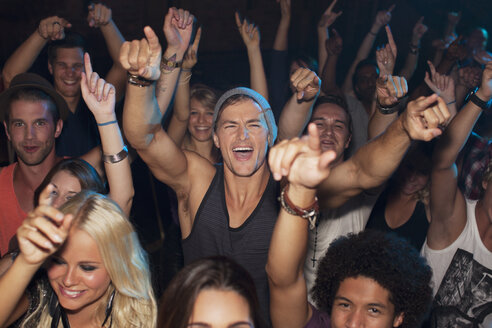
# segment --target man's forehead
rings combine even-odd
[[[316,107],[314,111],[312,116],[311,121],[318,120],[323,119],[321,120],[335,119],[342,120],[347,123],[348,119],[348,116],[344,109],[339,106],[335,104],[329,103],[325,103]]]
[[[33,120],[42,118],[45,119],[49,118],[52,119],[51,113],[49,109],[49,105],[48,101],[44,100],[24,100],[15,100],[11,102],[10,107],[9,116],[10,120],[23,119],[29,119]]]
[[[231,104],[224,108],[220,117],[218,121],[229,120],[254,119],[264,119],[264,114],[260,106],[256,102],[251,99],[247,99]]]
[[[56,60],[58,61],[71,62],[83,62],[83,52],[82,48],[78,47],[73,47],[75,48],[60,48],[56,49]]]

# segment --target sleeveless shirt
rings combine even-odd
[[[269,321],[269,294],[267,274],[265,270],[271,238],[279,210],[279,205],[277,199],[279,192],[279,184],[270,176],[267,186],[259,202],[253,212],[240,227],[231,228],[229,224],[229,217],[225,198],[224,177],[224,169],[222,164],[218,164],[215,176],[201,203],[196,215],[190,235],[182,241],[185,265],[195,260],[210,256],[221,255],[232,258],[246,269],[254,280],[260,305],[265,317]]]

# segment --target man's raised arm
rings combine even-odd
[[[428,141],[441,134],[440,126],[446,123],[450,115],[447,107],[443,100],[434,94],[428,97],[421,97],[409,103],[405,111],[387,128],[385,132],[362,147],[348,160],[333,168],[329,177],[323,182],[318,190],[318,196],[323,207],[336,208],[340,206],[349,199],[364,190],[376,187],[386,181],[398,166],[412,140],[419,140]]]
[[[459,236],[466,224],[465,200],[457,186],[456,166],[455,162],[460,151],[466,142],[474,125],[483,110],[474,101],[469,101],[461,110],[450,123],[442,137],[436,146],[433,158],[433,166],[431,178],[431,183],[430,204],[432,217],[432,221],[427,234],[427,242],[429,247],[433,249],[443,249],[450,245]],[[482,101],[487,102],[492,98],[492,62],[488,63],[484,71],[482,77],[482,83],[475,95]]]
[[[71,24],[64,19],[57,16],[52,16],[46,18],[41,21],[38,27],[27,40],[22,43],[7,60],[3,69],[2,73],[5,88],[8,88],[12,79],[19,74],[28,71],[44,47],[50,40],[52,41],[64,39],[65,35],[65,28],[70,28]]]
[[[179,192],[187,183],[187,161],[183,152],[169,137],[161,127],[161,120],[162,116],[155,97],[155,80],[161,79],[161,84],[166,86],[166,93],[170,102],[179,73],[179,68],[171,64],[181,61],[188,44],[191,33],[193,17],[186,16],[175,8],[171,8],[166,16],[164,30],[168,41],[168,45],[162,65],[162,77],[161,73],[161,48],[158,38],[150,27],[144,27],[145,38],[139,41],[125,42],[122,47],[120,56],[121,64],[129,73],[129,83],[124,108],[123,123],[126,137],[158,179],[169,185]]]

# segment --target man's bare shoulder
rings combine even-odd
[[[203,157],[193,151],[183,150],[187,160],[188,166],[188,174],[192,185],[199,183],[206,183],[206,181],[211,182],[215,174],[216,170],[215,166],[209,161]]]

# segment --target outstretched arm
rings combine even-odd
[[[115,109],[115,87],[104,80],[95,72],[93,72],[92,67],[88,53],[84,54],[85,73],[82,73],[81,89],[84,100],[94,116],[96,120],[101,138],[102,149],[104,156],[109,156],[118,154],[116,159],[104,158],[104,167],[110,190],[109,197],[117,203],[128,216],[130,214],[134,193],[131,171],[129,161],[119,126],[116,118]]]
[[[303,131],[311,115],[313,105],[320,91],[321,81],[317,75],[311,70],[304,68],[299,68],[291,77],[291,82],[295,90],[294,94],[288,101],[284,107],[279,118],[278,141],[299,136]]]
[[[343,93],[339,87],[336,83],[336,67],[338,60],[340,54],[343,48],[343,41],[341,37],[335,29],[332,29],[332,33],[323,46],[326,50],[327,55],[326,62],[323,67],[321,78],[322,80],[322,84],[321,88],[324,94],[334,94],[343,97]]]
[[[71,27],[70,23],[64,19],[57,16],[53,16],[44,19],[40,22],[39,26],[28,39],[21,44],[8,59],[5,64],[2,73],[5,90],[9,87],[11,81],[16,75],[28,71],[48,41],[51,41],[63,39],[65,36],[64,30]]]
[[[455,162],[460,151],[464,145],[475,123],[482,112],[481,108],[471,101],[469,101],[451,122],[436,146],[433,159],[433,166],[431,178],[431,199],[430,204],[432,219],[427,236],[427,244],[433,249],[442,249],[450,245],[459,235],[464,228],[466,221],[466,207],[464,198],[457,186],[456,168]],[[482,82],[480,87],[476,94],[478,98],[486,102],[492,98],[492,62],[486,66],[482,76]]]
[[[420,41],[423,36],[428,30],[427,26],[423,24],[424,17],[421,17],[417,22],[414,27],[412,33],[412,38],[410,44],[410,50],[407,55],[406,60],[404,66],[400,72],[400,75],[404,77],[408,80],[410,80],[414,73],[416,69],[418,60],[420,45]]]
[[[359,62],[367,58],[372,47],[376,37],[381,27],[389,23],[391,19],[391,13],[395,6],[396,5],[392,5],[388,10],[383,10],[378,12],[376,16],[375,20],[371,28],[368,33],[364,39],[350,68],[348,72],[344,82],[342,88],[345,93],[353,93],[352,80],[356,68]]]
[[[276,34],[273,46],[273,49],[279,51],[286,51],[288,48],[288,33],[290,25],[291,13],[291,0],[277,0],[280,4],[281,14],[281,18]]]
[[[318,74],[322,74],[326,60],[327,60],[328,54],[326,49],[325,44],[328,39],[329,35],[328,29],[336,20],[342,13],[341,11],[337,13],[333,12],[333,8],[338,0],[333,0],[329,7],[326,10],[321,17],[317,27],[318,35],[318,64],[319,62]]]
[[[443,74],[439,74],[432,63],[429,60],[428,63],[431,74],[426,72],[424,80],[428,87],[434,92],[440,95],[443,99],[448,107],[451,115],[450,120],[457,114],[456,99],[454,80],[451,77]]]
[[[254,23],[249,23],[247,18],[241,19],[238,11],[235,14],[236,23],[243,41],[246,45],[250,67],[250,78],[251,88],[259,93],[268,101],[268,88],[260,47],[260,32],[258,26],[255,26]]]
[[[145,27],[144,31],[146,38],[139,41],[125,42],[122,47],[120,58],[123,66],[131,75],[137,77],[128,86],[124,107],[123,123],[126,137],[158,179],[179,190],[187,184],[187,159],[181,150],[164,131],[161,126],[161,114],[154,95],[154,82],[160,78],[161,84],[167,86],[165,93],[161,89],[161,96],[166,96],[169,102],[172,96],[179,73],[179,69],[170,67],[162,74],[160,70],[161,60],[161,49],[158,38],[150,27]],[[184,22],[184,18],[175,8],[171,8],[165,18],[165,31],[169,33],[168,40],[167,61],[181,61],[188,44],[191,33],[191,23]],[[186,45],[182,46],[181,40]]]
[[[88,25],[91,27],[100,29],[102,33],[110,55],[113,61],[113,64],[105,79],[115,87],[116,95],[116,99],[118,100],[122,99],[126,88],[126,72],[121,65],[119,61],[119,54],[121,46],[125,40],[112,18],[112,10],[108,7],[100,3],[95,4],[93,2],[89,7],[89,13],[87,19]]]
[[[436,95],[428,97],[422,97],[409,103],[405,111],[387,128],[385,132],[362,147],[348,160],[334,167],[329,177],[323,182],[318,190],[318,196],[324,208],[337,208],[349,199],[364,190],[376,187],[386,181],[398,166],[412,140],[421,140],[428,141],[441,134],[439,126],[446,123],[449,117],[449,112],[443,100]],[[432,105],[437,102],[437,105]]]
[[[2,305],[0,308],[0,327],[6,327],[22,316],[28,310],[29,302],[26,292],[27,286],[36,272],[50,255],[54,254],[63,244],[67,237],[73,216],[71,215],[65,215],[50,205],[50,194],[53,190],[53,185],[48,185],[40,195],[39,206],[30,212],[17,231],[17,237],[20,251],[14,262],[4,275],[0,276],[0,302]]]
[[[182,145],[187,129],[188,121],[190,114],[190,81],[192,74],[192,69],[197,62],[197,52],[201,36],[202,28],[200,27],[197,31],[193,44],[189,46],[183,59],[182,68],[180,73],[175,96],[173,112],[167,131],[168,134],[178,146]]]
[[[295,328],[304,327],[312,315],[307,299],[307,288],[303,274],[304,260],[307,248],[308,230],[309,220],[289,213],[282,206],[277,219],[271,241],[266,269],[269,278],[270,292],[270,310],[273,327],[290,327]],[[321,153],[319,137],[315,124],[310,124],[308,128],[308,135],[301,139],[297,138],[281,142],[270,150],[269,159],[269,165],[275,179],[279,180],[283,177],[287,178],[289,184],[284,190],[284,201],[287,197],[297,208],[314,208],[316,187],[330,173],[329,164],[335,157],[335,153],[331,151]]]

